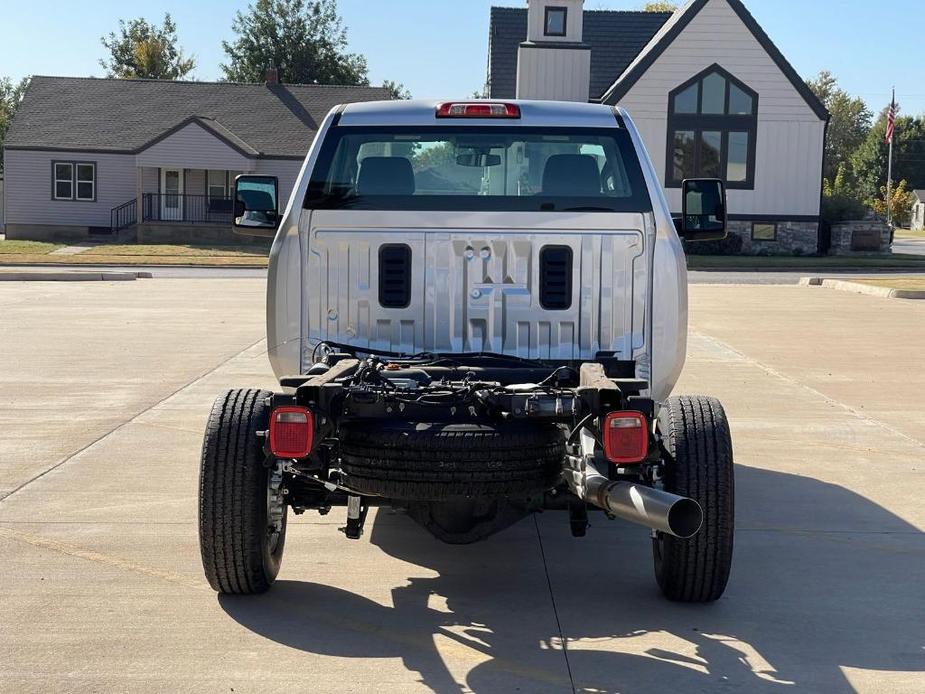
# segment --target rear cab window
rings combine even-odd
[[[638,158],[628,132],[622,128],[578,128],[483,126],[340,126],[329,129],[312,174],[303,206],[308,209],[589,212],[648,212],[653,209]]]

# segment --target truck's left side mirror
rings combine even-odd
[[[679,234],[685,241],[704,241],[725,239],[727,232],[726,194],[723,182],[718,179],[687,179],[682,182],[682,217],[674,219]]]
[[[278,180],[276,176],[240,175],[235,178],[234,195],[233,225],[236,232],[246,235],[268,237],[274,237],[279,224],[278,195]]]

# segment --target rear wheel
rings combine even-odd
[[[252,594],[265,592],[272,585],[279,571],[286,535],[286,510],[281,491],[281,476],[265,466],[266,455],[257,432],[268,429],[269,411],[264,401],[273,394],[267,391],[251,389],[230,391],[216,399],[209,418],[202,448],[199,497],[199,531],[202,560],[206,577],[213,589],[226,594]]]
[[[694,499],[701,505],[704,515],[703,525],[697,534],[686,541],[660,532],[653,540],[656,578],[663,593],[671,600],[694,603],[715,601],[723,594],[729,577],[733,550],[734,526],[734,470],[731,438],[727,419],[722,406],[717,399],[702,397],[676,397],[669,399],[659,418],[659,426],[666,454],[664,485],[666,491]]]

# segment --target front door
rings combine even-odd
[[[161,220],[166,221],[181,221],[183,217],[183,200],[184,188],[183,171],[179,169],[166,169],[161,169],[161,193],[160,197],[161,205]]]

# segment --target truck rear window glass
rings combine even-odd
[[[618,127],[603,129],[500,127],[367,127],[349,126],[330,129],[312,174],[304,206],[313,209],[491,211],[537,211],[646,212],[652,209],[641,168],[627,130]]]

